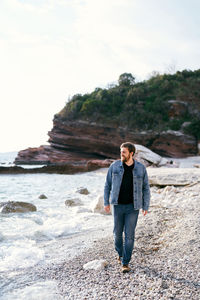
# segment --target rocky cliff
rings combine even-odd
[[[121,127],[109,127],[105,125],[83,121],[64,121],[55,116],[53,129],[49,133],[50,138],[49,141],[52,147],[59,149],[66,150],[75,153],[77,152],[91,156],[95,155],[100,158],[111,158],[115,159],[119,157],[119,145],[125,141],[131,141],[137,144],[143,145],[149,148],[153,151],[163,156],[174,157],[184,157],[197,154],[197,148],[196,139],[193,137],[180,132],[170,130],[162,132],[144,131],[140,132]]]
[[[115,159],[119,158],[119,145],[125,141],[131,141],[137,144],[143,145],[149,148],[153,151],[163,156],[172,157],[184,157],[198,154],[197,153],[197,148],[196,139],[189,135],[184,134],[180,132],[170,130],[160,133],[151,131],[143,132],[136,132],[126,128],[120,127],[109,127],[102,124],[92,123],[84,121],[62,121],[59,117],[55,116],[52,130],[48,133],[50,146],[43,146],[36,148],[30,148],[20,151],[15,161],[16,164],[62,164],[78,165],[82,166],[90,164],[98,165],[104,167],[108,166],[111,161],[105,161],[105,159]]]
[[[103,159],[117,159],[119,156],[119,147],[122,142],[128,141],[145,146],[160,155],[168,157],[184,157],[198,155],[198,145],[200,138],[200,70],[195,71],[185,70],[172,75],[168,74],[160,75],[151,78],[147,81],[136,83],[131,75],[126,73],[120,76],[119,84],[108,89],[96,88],[93,93],[82,95],[74,95],[61,111],[54,116],[53,127],[49,133],[49,140],[50,146],[42,146],[38,148],[30,148],[19,152],[18,156],[15,164],[30,163],[61,164],[67,163],[76,164],[86,164],[93,159],[97,161],[101,164]]]

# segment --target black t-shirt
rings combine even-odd
[[[118,199],[118,204],[128,204],[133,203],[133,173],[132,171],[134,167],[134,162],[133,164],[129,166],[124,163],[123,162],[124,172],[120,189],[120,191]]]

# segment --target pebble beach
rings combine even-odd
[[[130,264],[131,272],[124,274],[121,271],[121,267],[118,263],[116,254],[114,249],[112,232],[107,236],[100,239],[94,239],[91,246],[78,255],[71,259],[66,259],[61,263],[57,263],[35,269],[33,273],[38,275],[38,280],[55,282],[56,289],[55,290],[54,299],[139,299],[190,299],[195,300],[199,299],[200,289],[199,254],[200,250],[199,233],[200,185],[199,179],[200,169],[162,169],[149,169],[148,172],[151,177],[160,181],[163,179],[173,181],[173,185],[153,185],[151,188],[151,204],[149,212],[145,218],[140,212],[136,233],[135,247]],[[95,259],[104,259],[109,264],[103,269],[98,271],[94,270],[84,270],[83,265]],[[29,275],[31,279],[31,270]]]

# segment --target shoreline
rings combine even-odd
[[[194,191],[194,187],[181,187],[176,189],[180,199],[185,195],[185,198],[177,205],[170,205],[170,193],[169,186],[163,189],[153,188],[153,192],[159,197],[164,193],[164,200],[153,198],[149,213],[145,218],[140,212],[136,233],[135,247],[130,265],[131,272],[123,275],[116,260],[116,253],[114,249],[112,231],[108,237],[95,240],[93,246],[87,249],[72,259],[67,259],[61,263],[52,264],[47,267],[37,269],[38,274],[41,279],[50,280],[56,282],[60,299],[137,299],[191,299],[195,300],[199,299],[200,286],[199,269],[199,227],[198,223],[200,203],[196,195],[200,195],[200,184],[197,184]],[[95,259],[104,259],[108,262],[108,266],[101,271],[87,270],[82,269],[84,264]],[[193,202],[188,207],[188,201],[187,194],[191,197],[193,192]],[[168,195],[165,193],[168,188]],[[168,199],[169,205],[166,204]]]
[[[19,165],[4,165],[0,164],[0,175],[6,175],[29,174],[76,174],[88,172],[105,169],[109,168],[110,162],[107,160],[92,160],[88,162],[74,163],[57,164],[39,165],[35,164]],[[172,158],[176,166],[170,165],[157,167],[151,166],[147,167],[147,170],[153,170],[157,169],[159,170],[164,169],[171,173],[171,170],[194,169],[192,170],[200,169],[200,156],[194,156],[192,157],[188,157],[183,159],[179,158]]]

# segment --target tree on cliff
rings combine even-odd
[[[122,86],[126,86],[130,87],[130,86],[135,84],[135,77],[132,77],[134,76],[130,73],[124,73],[120,75],[118,81],[119,85]]]

